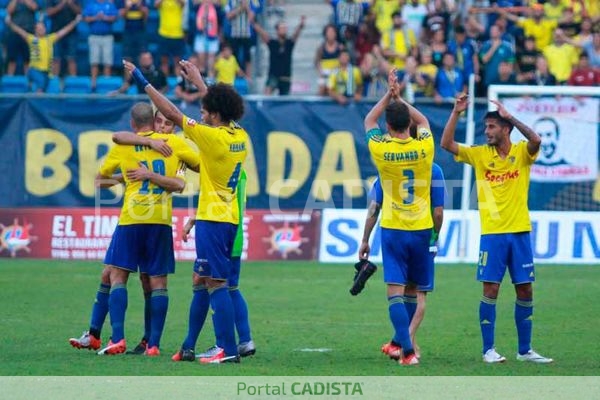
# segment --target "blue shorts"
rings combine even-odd
[[[31,87],[31,90],[35,92],[40,91],[45,92],[48,86],[49,80],[48,72],[42,71],[32,67],[30,67],[27,72],[27,76]]]
[[[196,220],[195,225],[195,238],[197,259],[194,265],[194,272],[201,277],[209,277],[216,280],[228,280],[231,270],[231,253],[238,226],[230,223],[200,220]]]
[[[481,235],[479,258],[477,270],[477,279],[482,282],[501,283],[508,266],[508,268],[513,284],[518,284],[529,283],[535,281],[533,257],[529,231],[520,233],[491,234]]]
[[[429,243],[431,236],[431,229],[427,229],[415,231],[407,231],[392,229],[382,228],[382,254],[384,273],[384,282],[388,284],[407,285],[405,284],[412,283],[418,287],[433,289],[433,261],[431,253],[429,251]]]
[[[130,272],[136,272],[145,273],[152,277],[165,275],[174,273],[175,269],[172,228],[168,225],[158,224],[137,224],[133,225],[118,225],[114,232],[104,260],[104,264],[115,266]]]
[[[228,280],[228,286],[231,288],[235,288],[239,286],[239,282],[241,267],[241,257],[237,256],[238,257],[232,257],[230,266],[231,266],[230,270],[230,274]]]
[[[164,57],[177,57],[181,59],[184,57],[186,50],[185,46],[185,42],[183,38],[179,39],[175,39],[167,38],[159,36],[158,44],[159,50],[160,55]]]

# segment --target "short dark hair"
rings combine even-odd
[[[390,128],[395,131],[399,132],[403,132],[409,127],[410,123],[410,117],[409,110],[406,104],[402,102],[395,102],[388,105],[385,110],[385,119]]]
[[[498,121],[500,124],[505,126],[509,128],[509,132],[512,131],[513,127],[514,127],[512,123],[511,123],[507,120],[505,118],[501,117],[498,111],[489,111],[485,114],[484,119],[484,121],[489,119],[493,119]]]
[[[218,83],[209,87],[205,96],[202,100],[202,105],[205,111],[209,113],[215,113],[219,114],[221,121],[227,123],[240,120],[244,113],[244,105],[242,97],[238,94],[232,86],[224,83]]]
[[[145,126],[152,125],[154,121],[154,113],[151,104],[143,102],[138,102],[132,107],[131,112],[131,117],[133,121],[137,127],[141,127]]]

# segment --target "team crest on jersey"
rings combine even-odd
[[[32,250],[27,246],[38,238],[34,236],[30,236],[30,231],[33,226],[25,221],[23,225],[19,225],[18,218],[15,218],[12,225],[6,226],[0,223],[0,254],[6,249],[10,254],[12,258],[16,257],[18,251],[24,251],[28,253]]]
[[[512,164],[514,164],[516,160],[515,156],[510,156],[509,158],[509,162]]]
[[[187,118],[186,125],[190,126],[192,127],[196,125],[197,123],[194,119],[190,118]]]
[[[284,222],[283,226],[277,229],[271,226],[268,227],[271,231],[271,236],[263,239],[263,241],[269,243],[272,247],[267,251],[269,255],[276,252],[280,253],[282,258],[287,259],[289,255],[293,253],[298,254],[302,254],[302,250],[300,248],[302,244],[308,242],[309,239],[301,237],[301,232],[304,228],[298,225],[290,226],[289,222]]]

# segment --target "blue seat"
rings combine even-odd
[[[113,76],[109,77],[101,76],[97,78],[96,87],[96,93],[101,94],[109,93],[110,92],[115,91],[121,87],[122,83],[122,77]]]
[[[25,93],[29,92],[29,84],[28,80],[26,76],[22,75],[6,76],[5,74],[0,81],[0,92],[5,93]]]
[[[91,93],[91,78],[87,76],[69,76],[64,78],[64,82],[63,93],[74,93],[87,94]]]
[[[237,77],[236,78],[234,83],[234,87],[239,94],[241,95],[245,95],[249,94],[249,89],[248,84],[245,78]]]
[[[46,91],[46,93],[55,94],[61,93],[61,82],[59,77],[53,77],[49,79],[48,85]]]

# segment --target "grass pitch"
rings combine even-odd
[[[514,291],[507,277],[501,290],[497,308],[496,347],[509,360],[501,365],[485,365],[481,360],[481,345],[477,312],[481,290],[472,265],[439,265],[436,271],[436,290],[428,297],[427,312],[418,337],[422,352],[421,365],[415,368],[403,368],[379,352],[381,344],[390,339],[392,331],[387,314],[387,304],[381,269],[369,282],[362,294],[353,298],[348,292],[353,276],[353,267],[348,265],[327,265],[314,262],[246,262],[242,269],[241,287],[249,305],[252,330],[258,355],[243,360],[240,365],[203,365],[185,362],[174,363],[169,358],[179,347],[186,333],[188,308],[191,295],[191,263],[178,263],[177,274],[171,277],[169,284],[170,306],[161,346],[162,356],[154,358],[127,356],[98,356],[92,351],[71,349],[66,339],[78,336],[87,328],[101,269],[100,263],[85,262],[0,259],[1,316],[0,375],[20,376],[33,375],[118,375],[122,376],[153,375],[287,375],[312,376],[373,375],[435,375],[456,376],[491,375],[598,375],[600,347],[600,307],[597,295],[600,291],[600,268],[589,266],[538,266],[534,292],[535,316],[533,345],[536,350],[555,359],[552,365],[539,365],[517,362],[515,356],[517,341],[513,318]],[[126,336],[131,347],[141,338],[143,319],[143,299],[137,277],[132,276],[129,283],[129,307],[127,313]],[[215,343],[209,317],[198,342],[197,352]],[[103,343],[108,341],[110,327],[107,320],[103,333]]]

